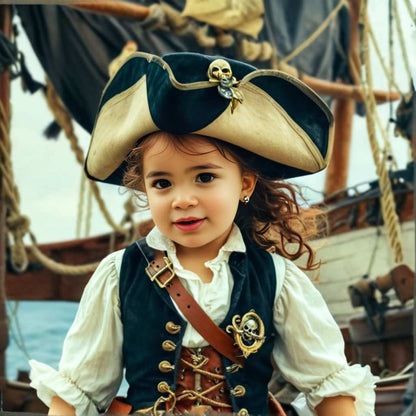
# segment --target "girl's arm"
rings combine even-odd
[[[284,276],[284,279],[277,279],[277,287],[274,314],[274,323],[277,334],[273,354],[274,359],[283,376],[299,390],[304,392],[307,404],[311,408],[315,408],[318,416],[335,415],[359,415],[374,416],[375,393],[374,389],[377,378],[372,376],[368,366],[364,368],[357,364],[349,366],[345,357],[343,339],[339,327],[331,315],[321,295],[307,276],[290,261],[274,255],[272,259],[276,260],[276,276]],[[300,399],[299,406],[306,406]]]
[[[357,416],[354,401],[354,397],[350,396],[337,396],[325,398],[316,408],[317,416]]]
[[[98,415],[98,411],[106,409],[117,393],[123,374],[122,351],[123,330],[120,314],[118,291],[118,270],[122,259],[123,251],[118,251],[107,257],[100,264],[84,290],[74,322],[68,332],[64,342],[62,355],[59,365],[59,371],[34,360],[30,360],[32,385],[37,390],[39,398],[45,402],[50,408],[49,415],[75,415],[74,409],[70,405],[75,406],[77,414],[88,415]]]
[[[59,397],[57,396],[53,396],[50,406],[49,410],[48,415],[71,416],[75,416],[75,408],[71,405],[70,405]]]

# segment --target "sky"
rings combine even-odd
[[[12,144],[12,158],[15,180],[19,189],[21,201],[21,212],[29,217],[31,222],[31,229],[39,242],[50,242],[68,240],[76,238],[77,218],[82,170],[70,148],[69,142],[62,132],[57,140],[47,140],[41,133],[53,118],[41,93],[31,94],[22,92],[20,81],[16,80],[12,84],[11,98],[12,108],[11,138]],[[367,136],[365,120],[355,115],[354,119],[348,182],[349,186],[375,179],[376,173]],[[384,57],[388,60],[388,21],[387,10],[388,0],[370,0],[370,17]],[[111,185],[100,184],[100,188],[107,205],[116,222],[120,221],[123,215],[123,205],[127,195],[122,189]],[[24,53],[30,70],[35,79],[44,81],[44,73],[32,50],[23,30],[20,28],[20,35],[17,40],[18,46]],[[312,202],[320,200],[326,173],[322,172],[311,176],[297,179],[295,182],[307,188],[306,194]],[[389,128],[390,143],[399,168],[404,168],[410,158],[409,147],[404,139],[394,137],[393,128]],[[414,51],[408,55],[416,57],[415,38],[415,28],[402,1],[398,1],[398,5],[405,33],[407,48]],[[102,234],[111,230],[100,213],[97,205],[93,203],[90,235]],[[409,91],[408,78],[404,69],[400,53],[397,49],[395,59],[396,78],[402,91]],[[387,89],[387,81],[377,63],[377,58],[372,54],[374,84],[377,89]],[[90,136],[81,127],[75,126],[81,147],[87,152]],[[387,123],[389,116],[389,105],[384,105],[379,107],[383,123]]]

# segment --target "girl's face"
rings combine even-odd
[[[254,189],[256,179],[253,173],[242,173],[240,167],[234,160],[225,158],[212,143],[197,135],[189,135],[189,154],[177,149],[163,133],[157,133],[152,137],[150,146],[143,153],[143,179],[150,209],[155,223],[159,230],[176,244],[178,254],[187,249],[203,249],[215,256],[228,237],[236,214],[239,202],[245,195],[250,196]]]

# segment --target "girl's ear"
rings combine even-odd
[[[251,172],[244,172],[242,176],[242,184],[241,199],[245,197],[245,196],[250,197],[254,191],[257,181],[257,176],[255,173]]]

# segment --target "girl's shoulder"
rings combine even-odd
[[[277,286],[276,289],[276,296],[277,298],[283,293],[287,291],[292,291],[295,287],[304,289],[307,288],[308,290],[313,288],[314,286],[310,279],[292,260],[288,259],[281,255],[277,253],[269,253],[272,258],[275,269]]]
[[[299,268],[293,261],[277,253],[268,253],[272,258],[277,274],[290,278],[306,279],[310,282],[310,278],[306,275],[304,271]]]
[[[112,305],[116,308],[118,304],[118,293],[120,274],[120,268],[123,256],[124,249],[110,253],[101,261],[85,287],[80,303],[80,311],[81,309],[81,304],[84,310],[101,310],[105,304]]]
[[[276,278],[276,295],[275,299],[276,299],[280,296],[286,277],[286,273],[287,269],[286,260],[284,257],[277,253],[272,253],[268,253],[271,257],[274,265]]]
[[[109,254],[101,260],[98,266],[90,280],[90,282],[98,281],[113,280],[118,280],[119,278],[122,261],[125,249],[121,249],[116,251]]]
[[[126,249],[124,248],[119,250],[118,250],[111,253],[104,257],[100,263],[100,265],[104,265],[112,267],[119,271],[120,270],[120,266]]]

